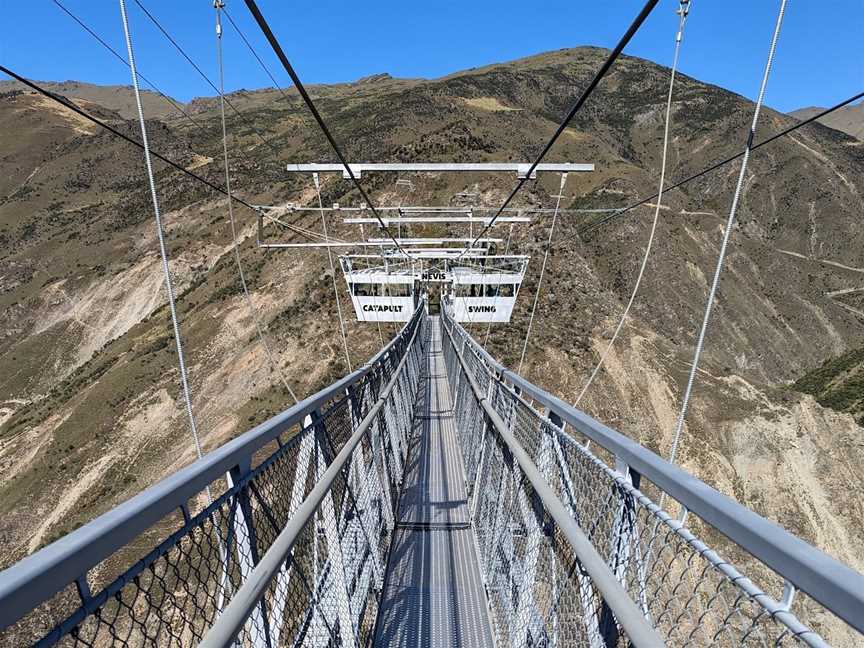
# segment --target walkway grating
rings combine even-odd
[[[411,442],[397,525],[378,619],[375,646],[413,646],[474,648],[493,646],[485,593],[480,574],[474,534],[470,524],[462,463],[452,416],[452,404],[443,361],[440,324],[437,317],[432,317],[432,337],[415,432]]]

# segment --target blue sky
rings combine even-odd
[[[347,81],[383,71],[401,77],[436,77],[458,70],[521,57],[548,50],[585,45],[613,46],[642,5],[642,0],[456,1],[421,2],[317,0],[303,3],[272,0],[259,0],[259,4],[301,77],[306,83]],[[864,0],[790,0],[767,98],[770,106],[784,111],[811,105],[829,105],[864,89]],[[30,78],[57,80],[73,79],[106,84],[129,84],[128,70],[118,63],[49,0],[0,0],[5,27],[0,34],[0,63]],[[682,56],[682,72],[753,98],[756,91],[780,0],[693,0]],[[129,5],[139,69],[168,93],[183,100],[213,92],[177,54],[130,0]],[[215,79],[214,18],[211,0],[141,0],[206,72]],[[678,0],[662,0],[625,52],[667,65],[671,63]],[[60,0],[119,51],[125,53],[117,1],[110,0]],[[271,85],[230,27],[226,26],[226,85],[231,89]],[[228,9],[282,84],[288,81],[241,0],[227,0]]]

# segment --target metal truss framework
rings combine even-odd
[[[200,645],[207,646],[368,646],[374,641],[397,520],[397,507],[408,465],[408,449],[419,415],[415,408],[432,338],[444,349],[441,370],[451,396],[438,421],[450,421],[466,486],[469,524],[490,609],[490,628],[498,647],[534,646],[781,645],[827,646],[825,631],[841,646],[859,643],[864,629],[864,577],[731,500],[631,440],[597,422],[502,367],[453,320],[446,303],[439,323],[422,304],[396,338],[364,367],[209,454],[85,526],[0,573],[0,639],[4,645],[125,646]],[[702,538],[724,536],[738,566],[725,559]],[[675,518],[654,503],[663,495],[682,512]],[[211,504],[201,502],[207,485],[219,494]]]
[[[834,615],[834,631],[844,641],[860,641],[864,626],[864,577],[731,500],[626,437],[606,427],[516,375],[494,360],[443,308],[445,359],[455,402],[454,415],[464,458],[472,521],[482,556],[482,572],[490,595],[497,646],[578,645],[597,647],[627,644],[619,624],[611,619],[608,596],[598,593],[596,581],[561,541],[564,529],[535,484],[547,485],[615,575],[616,579],[669,646],[829,645],[803,618],[825,625],[824,615]],[[752,580],[693,533],[699,528],[721,533],[754,575]],[[654,503],[664,492],[681,510],[676,519]]]

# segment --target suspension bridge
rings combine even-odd
[[[429,315],[424,300],[398,335],[364,366],[0,574],[0,621],[37,629],[48,622],[39,645],[366,646],[653,646],[828,645],[797,611],[826,623],[826,616],[864,630],[864,578],[642,447],[502,367],[450,315],[446,301],[440,316]],[[97,590],[90,583],[104,580],[113,556],[132,548],[142,557]],[[745,559],[750,572],[713,548],[709,539],[721,536]],[[44,609],[49,602],[65,616],[54,625]],[[151,528],[158,527],[166,539],[148,549]],[[194,511],[201,494],[209,486],[214,498]],[[663,497],[679,511],[674,517],[657,504]]]
[[[239,31],[221,1],[214,2],[220,77],[217,88],[139,1],[135,3],[219,94],[225,179],[222,187],[150,149],[125,2],[120,1],[128,58],[110,50],[129,67],[138,104],[141,140],[132,138],[66,100],[1,66],[2,71],[144,151],[185,402],[198,460],[0,573],[0,627],[5,643],[72,646],[353,646],[508,647],[539,646],[828,646],[825,630],[859,638],[864,631],[864,577],[677,467],[674,460],[750,152],[856,99],[859,95],[757,144],[754,136],[786,4],[782,0],[744,152],[667,187],[665,174],[675,70],[690,1],[680,1],[658,195],[603,216],[593,228],[657,197],[654,221],[634,290],[609,344],[574,404],[566,403],[520,376],[561,205],[568,173],[593,171],[591,163],[543,163],[543,159],[658,2],[649,0],[533,163],[349,163],[253,0],[245,2],[340,162],[287,165],[286,172],[312,175],[318,205],[254,205],[236,196],[231,187],[225,107],[243,116],[224,95],[221,46],[223,13]],[[240,258],[234,204],[255,211],[258,247],[288,250],[324,246],[328,256],[349,374],[206,455],[202,452],[191,399],[151,156],[227,196],[235,259],[243,293],[262,345],[288,392],[295,395],[278,365],[250,298]],[[651,250],[663,193],[739,158],[743,161],[668,461],[577,408],[627,318]],[[561,176],[534,300],[517,372],[496,360],[462,325],[499,323],[509,322],[530,258],[510,252],[512,227],[545,210],[511,205],[525,183],[550,172]],[[374,205],[360,182],[364,174],[381,173],[516,173],[517,183],[500,206]],[[340,254],[339,261],[356,319],[377,324],[382,348],[363,366],[352,369],[338,291],[332,248],[372,248],[373,254]],[[329,173],[351,180],[364,202],[354,206],[323,206],[320,175]],[[328,234],[326,216],[360,227],[360,240],[344,241]],[[322,234],[281,220],[296,212],[321,213]],[[423,236],[401,230],[430,224],[469,229],[459,235]],[[312,243],[270,241],[274,223]],[[402,329],[385,344],[381,322],[400,322]],[[503,255],[492,227],[510,225]],[[107,48],[100,37],[56,0],[57,5]],[[273,145],[244,120],[263,144]],[[402,176],[396,186],[412,187]]]

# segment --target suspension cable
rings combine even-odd
[[[0,71],[49,99],[61,105],[92,123],[111,133],[115,136],[143,150],[144,147],[142,143],[128,136],[104,121],[92,115],[79,107],[67,98],[61,95],[54,93],[47,89],[18,74],[1,64]],[[244,206],[258,213],[259,208],[233,194],[229,196],[224,187],[218,185],[197,174],[158,152],[150,149],[149,155],[156,158],[213,190],[224,195],[235,202]],[[305,237],[310,238],[305,234],[301,234]]]
[[[541,291],[550,249],[552,244],[559,209],[567,178],[567,173],[561,173],[559,190],[556,200],[556,205],[545,249],[540,273],[528,324],[518,367],[516,373],[521,375],[521,372],[525,357],[536,309]]]
[[[151,80],[138,70],[138,76],[140,80],[145,82],[148,86],[170,105],[186,120],[196,128],[204,136],[208,138],[210,134],[203,125],[170,96],[165,93]],[[58,0],[52,0],[54,3],[105,49],[128,68],[128,62],[111,46],[81,19]],[[249,164],[256,164],[242,148],[239,153]],[[191,151],[196,152],[187,137],[186,142]]]
[[[127,67],[130,65],[127,60],[76,15],[58,0],[51,0],[55,5],[65,13],[104,48]],[[156,84],[144,76],[142,73],[138,72],[138,78],[148,85],[152,89],[178,112],[197,127],[203,131],[203,126],[198,122],[176,102],[168,95],[163,92]]]
[[[674,434],[669,457],[670,463],[674,463],[681,433],[683,428],[708,325],[716,294],[728,244],[735,221],[738,205],[746,175],[747,165],[751,151],[769,77],[784,16],[787,0],[781,0],[779,10],[763,75],[744,152],[740,171],[719,253],[713,280],[706,304],[703,320],[696,345],[686,388],[684,394]]]
[[[181,337],[175,302],[175,298],[170,271],[166,246],[150,153],[146,127],[136,71],[131,34],[128,22],[125,0],[119,0],[130,70],[137,107],[143,147],[150,191],[154,212],[165,284],[167,293],[180,372],[185,405],[197,457],[201,458],[203,454],[192,406],[191,395],[184,357]],[[209,485],[206,490],[210,499]]]
[[[198,121],[178,103],[165,93],[152,81],[138,71],[138,78],[145,83],[180,114],[184,118],[206,137],[210,135],[203,125]],[[58,0],[52,0],[56,6],[65,13],[105,49],[128,68],[128,63],[125,58],[112,47],[81,19]],[[243,149],[238,152],[249,164],[255,164]],[[206,157],[202,154],[198,153],[188,138],[184,138],[188,147],[194,153]]]
[[[639,271],[629,299],[612,336],[589,377],[575,401],[574,406],[578,405],[598,374],[619,335],[623,328],[641,285],[651,252],[659,220],[667,165],[669,136],[673,93],[681,46],[686,21],[690,8],[690,0],[681,0],[678,11],[679,21],[675,39],[675,46],[668,91],[666,107],[658,196],[652,224]]]
[[[306,105],[358,191],[372,212],[379,224],[401,253],[407,257],[411,257],[392,234],[351,168],[341,150],[305,88],[302,82],[285,54],[263,15],[254,0],[245,0],[246,4],[284,68],[291,78]]]
[[[146,9],[140,0],[133,0],[140,9],[172,45],[186,60],[215,92],[219,92],[217,87],[154,16]],[[225,102],[232,110],[257,137],[276,154],[280,154],[280,152],[272,143],[269,139],[265,138],[257,128],[247,119],[245,115],[233,105],[226,96]]]
[[[330,267],[334,293],[339,321],[340,331],[349,374],[352,370],[353,371],[348,348],[346,335],[337,286],[335,267],[331,247],[327,245],[327,253]],[[322,207],[321,214],[323,232],[325,237],[327,237],[327,228],[326,221],[323,209],[320,188],[320,181],[317,173],[313,173],[313,179],[316,191],[319,207]]]
[[[223,13],[246,46],[275,87],[285,99],[290,101],[290,98],[285,91],[277,81],[269,69],[260,57],[243,32],[233,19],[223,2]]]
[[[235,219],[233,209],[233,204],[230,199],[231,191],[226,121],[225,116],[224,87],[224,66],[222,46],[222,35],[221,12],[224,5],[221,0],[215,0],[214,7],[216,11],[216,30],[217,60],[219,72],[219,92],[224,166],[225,172],[225,187],[229,196],[228,205],[228,211],[232,237],[232,244],[234,257],[240,281],[248,311],[254,322],[259,340],[267,356],[272,369],[276,371],[283,385],[296,403],[300,402],[291,387],[265,335],[257,310],[252,301],[248,288],[241,260]]]
[[[531,165],[526,173],[519,181],[492,218],[485,226],[465,251],[472,249],[492,226],[512,200],[531,177],[537,167],[602,80],[635,34],[658,3],[658,0],[648,0],[591,81],[571,108],[552,136]]]
[[[321,233],[290,223],[284,221],[274,216],[265,213],[262,216],[267,219],[282,226],[311,240],[315,239],[321,243],[338,244],[347,242],[343,240],[335,237],[325,237]]]
[[[749,150],[754,151],[766,145],[830,114],[864,97],[864,92],[860,92],[797,123],[753,145]],[[645,204],[658,197],[659,192],[621,209],[613,210],[611,214],[580,228],[575,234],[564,241],[577,237],[581,234],[590,232],[604,225]],[[684,179],[664,188],[664,192],[679,188],[684,185],[726,165],[740,158],[744,155],[742,151],[710,166]]]

